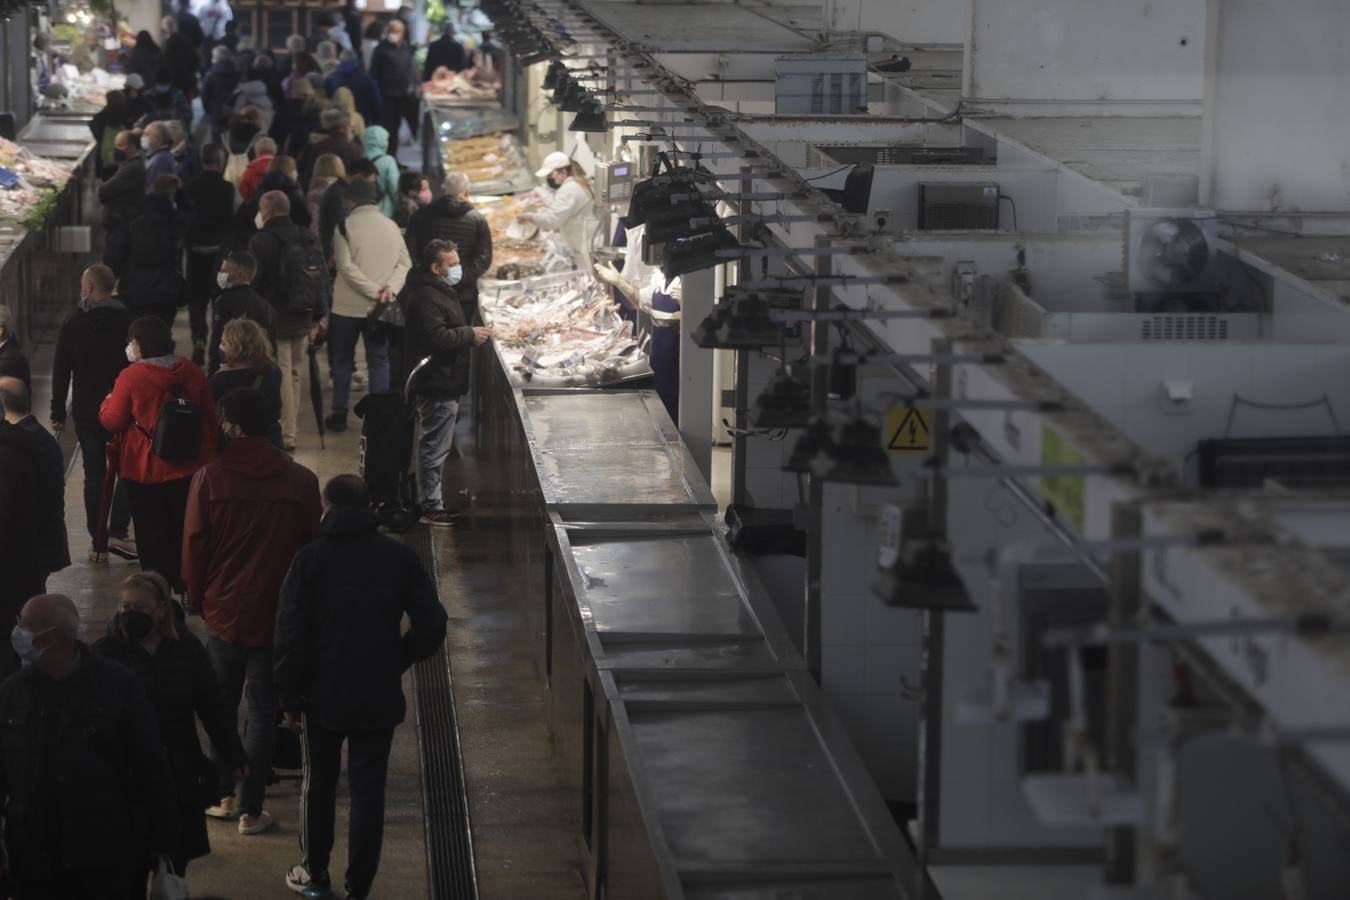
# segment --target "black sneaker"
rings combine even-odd
[[[448,527],[454,524],[454,519],[459,515],[458,511],[441,509],[443,510],[432,510],[424,511],[420,519],[421,523],[437,527]]]
[[[314,878],[308,871],[302,863],[290,868],[286,874],[286,885],[290,890],[307,898],[325,898],[334,897],[328,878]]]
[[[109,554],[125,560],[137,560],[139,556],[135,540],[128,537],[115,537],[109,536],[107,550]]]
[[[194,345],[191,358],[193,363],[198,366],[204,366],[206,361],[206,346],[205,341],[194,341]]]
[[[345,431],[347,428],[347,416],[345,412],[331,414],[325,418],[324,423],[325,427],[328,431],[336,433]]]

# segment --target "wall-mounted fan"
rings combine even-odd
[[[1125,266],[1128,290],[1134,294],[1138,311],[1151,311],[1157,309],[1204,309],[1216,304],[1218,291],[1217,270],[1217,218],[1212,210],[1180,209],[1137,209],[1127,211]]]

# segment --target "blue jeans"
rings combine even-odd
[[[345,414],[348,409],[351,380],[355,367],[355,353],[358,336],[363,340],[366,353],[370,393],[389,391],[389,351],[387,339],[384,335],[376,333],[363,318],[330,314],[328,329],[333,386],[332,409],[334,413]]]
[[[419,501],[424,511],[434,511],[443,509],[442,486],[442,470],[452,446],[459,405],[458,400],[429,397],[416,397],[416,406],[419,422],[419,436],[417,450],[417,480],[419,488]]]
[[[211,632],[207,637],[207,650],[222,688],[227,708],[236,711],[247,686],[248,710],[243,741],[249,762],[250,772],[240,788],[239,813],[255,816],[262,811],[265,788],[270,775],[275,747],[275,732],[279,707],[273,680],[273,648],[248,648],[227,643]],[[220,772],[222,786],[233,785],[233,777],[227,763],[212,747],[212,758]]]

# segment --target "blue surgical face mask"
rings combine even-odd
[[[458,264],[449,267],[444,279],[449,286],[455,286],[462,280],[463,274],[463,270],[462,265]]]
[[[147,152],[150,151],[151,147],[150,139],[146,136],[141,136],[140,143],[142,150]]]
[[[44,649],[34,646],[35,635],[32,630],[18,623],[14,628],[11,635],[11,644],[17,656],[26,663],[33,663],[40,659]]]

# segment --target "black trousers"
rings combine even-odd
[[[107,470],[106,447],[112,436],[96,421],[75,421],[77,439],[80,446],[84,476],[83,497],[87,520],[87,527],[90,537],[94,537],[101,509],[101,493]],[[126,482],[119,479],[114,491],[108,525],[108,534],[113,537],[127,537],[131,514]]]
[[[215,276],[219,268],[219,255],[216,251],[202,252],[190,249],[186,253],[186,279],[189,296],[189,314],[192,343],[205,342],[208,338],[208,311],[210,300],[215,288]]]
[[[174,588],[182,590],[181,563],[185,515],[191,477],[154,484],[128,482],[141,570],[158,572],[165,577]]]
[[[300,839],[304,865],[313,879],[326,880],[333,843],[337,784],[341,768],[341,748],[345,739],[348,746],[348,778],[351,808],[349,826],[348,866],[345,882],[347,892],[357,898],[367,898],[377,872],[382,848],[387,771],[394,730],[341,733],[325,729],[306,716],[303,723],[302,740],[305,768],[302,790],[302,829]]]
[[[412,136],[416,139],[419,129],[418,115],[419,111],[419,99],[415,96],[405,96],[401,97],[384,97],[381,115],[381,123],[389,133],[388,154],[396,159],[399,143],[399,131],[401,121],[407,121]]]

